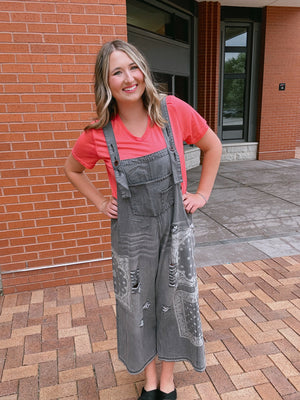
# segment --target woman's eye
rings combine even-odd
[[[121,73],[121,71],[117,71],[113,73],[113,76],[120,75]]]
[[[136,66],[132,66],[131,69],[131,70],[135,70],[138,69],[138,66],[134,65]]]

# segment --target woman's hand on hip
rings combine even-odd
[[[116,199],[112,197],[105,199],[102,203],[99,209],[99,210],[110,218],[115,219],[117,219],[118,215],[118,204]]]
[[[204,207],[207,201],[206,200],[203,196],[198,193],[193,194],[188,192],[187,191],[184,195],[183,193],[183,202],[185,210],[188,213],[193,213],[198,209]]]

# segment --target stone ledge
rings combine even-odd
[[[248,143],[237,143],[223,144],[223,149],[221,162],[229,161],[237,161],[256,160],[257,158],[257,151],[258,143],[256,142],[252,142]]]
[[[199,166],[200,162],[200,150],[198,147],[194,146],[185,145],[184,148],[185,161],[186,165],[186,170],[189,170],[198,166]]]
[[[257,154],[258,142],[251,142],[249,143],[237,143],[223,144],[222,158],[221,160],[222,162],[231,161],[242,161],[257,160]],[[200,165],[200,149],[194,146],[185,145],[184,150],[186,166],[186,171],[196,167]]]

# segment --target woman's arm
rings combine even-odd
[[[203,207],[209,199],[217,174],[221,158],[222,152],[222,145],[219,139],[215,133],[209,128],[203,137],[195,144],[201,151],[204,155],[203,159],[201,177],[199,183],[198,188],[195,194],[193,194],[186,192],[183,196],[183,200],[186,211],[190,213],[194,213],[197,209]]]
[[[81,164],[71,154],[66,161],[64,168],[65,173],[67,177],[72,184],[76,188],[89,200],[96,206],[98,210],[106,215],[111,218],[117,218],[118,212],[117,204],[117,200],[113,198],[107,198],[100,192],[96,188],[90,181],[84,172],[85,167]]]

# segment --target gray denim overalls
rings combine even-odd
[[[118,351],[120,360],[124,362],[129,372],[134,374],[142,371],[157,355],[160,360],[171,361],[189,360],[196,371],[203,371],[205,367],[205,359],[203,339],[198,301],[198,286],[193,252],[194,246],[193,226],[191,216],[186,213],[183,205],[181,187],[182,176],[179,156],[176,150],[166,105],[165,98],[162,103],[163,116],[169,122],[163,131],[167,146],[164,150],[133,159],[120,160],[114,134],[110,122],[104,129],[105,136],[116,178],[118,201],[118,219],[111,219],[112,254],[113,264],[113,280],[116,299]]]

